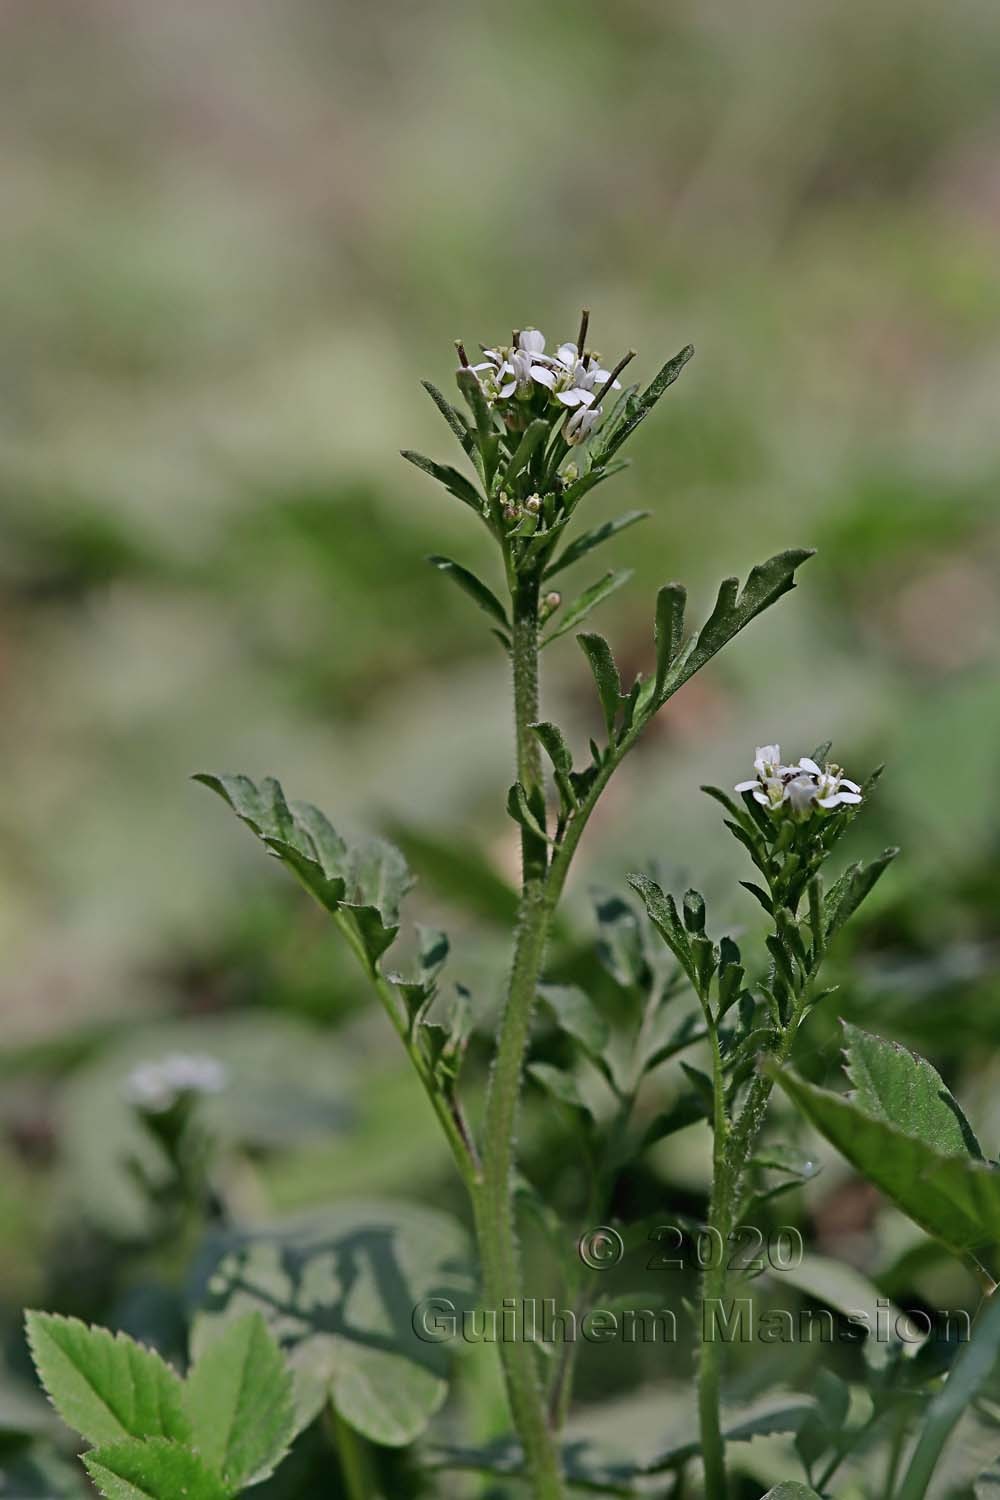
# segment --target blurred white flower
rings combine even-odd
[[[861,804],[863,798],[858,784],[844,776],[842,769],[832,763],[822,768],[808,756],[793,765],[782,764],[779,745],[774,744],[757,748],[754,762],[755,778],[736,784],[735,790],[740,793],[751,793],[755,801],[774,812],[784,806],[799,820],[807,819],[816,808],[831,812],[841,806]]]
[[[567,419],[564,430],[564,436],[568,444],[577,445],[585,441],[601,418],[603,411],[602,407],[590,407],[581,405],[571,412]]]
[[[171,1053],[155,1061],[142,1063],[133,1068],[126,1079],[124,1087],[125,1096],[134,1107],[146,1113],[158,1114],[168,1112],[184,1095],[206,1095],[220,1092],[226,1085],[227,1077],[225,1068],[217,1059],[203,1054]]]

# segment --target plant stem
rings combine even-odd
[[[522,828],[523,884],[510,981],[487,1098],[484,1127],[483,1183],[473,1194],[486,1297],[491,1308],[517,1307],[523,1296],[523,1278],[511,1188],[516,1127],[524,1058],[554,903],[545,878],[547,848],[537,836]],[[557,1446],[549,1425],[535,1353],[531,1345],[519,1338],[499,1344],[513,1421],[524,1448],[526,1466],[536,1500],[561,1500],[563,1490]],[[540,748],[529,726],[538,719],[538,581],[516,580],[513,587],[513,623],[512,646],[518,779],[528,794],[541,786]]]
[[[359,1436],[340,1416],[330,1402],[326,1409],[326,1421],[331,1440],[336,1451],[347,1500],[381,1500],[381,1493],[373,1475],[369,1457]]]
[[[720,1392],[721,1372],[721,1344],[714,1334],[717,1325],[708,1310],[722,1303],[726,1287],[726,1248],[731,1230],[732,1179],[728,1159],[729,1128],[725,1109],[723,1069],[717,1025],[706,996],[701,997],[707,1025],[712,1062],[713,1096],[713,1184],[709,1216],[710,1257],[703,1274],[698,1376],[698,1405],[706,1495],[716,1500],[725,1500],[727,1489],[724,1443],[721,1430]]]

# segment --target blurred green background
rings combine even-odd
[[[934,1054],[996,1150],[997,937],[1000,735],[997,481],[1000,476],[1000,24],[994,0],[783,0],[466,5],[242,0],[8,0],[0,65],[4,179],[0,433],[0,672],[3,1075],[0,1267],[8,1312],[52,1286],[52,1237],[69,1204],[101,1197],[100,1222],[130,1209],[115,1173],[114,1131],[94,1104],[169,1018],[237,1037],[249,1058],[238,1089],[274,1094],[250,1127],[244,1200],[259,1212],[359,1191],[452,1194],[443,1147],[383,1023],[330,933],[189,775],[200,768],[272,772],[352,833],[374,828],[400,838],[421,880],[408,914],[445,923],[487,1029],[497,994],[517,840],[502,810],[511,757],[505,662],[480,618],[423,558],[444,551],[496,578],[484,532],[396,452],[410,446],[452,460],[449,436],[417,382],[451,382],[454,338],[491,343],[535,322],[555,341],[574,336],[582,303],[607,362],[634,344],[640,379],[690,339],[698,355],[631,448],[632,468],[590,502],[592,520],[638,504],[654,513],[605,554],[638,574],[598,620],[628,667],[648,665],[654,587],[680,576],[704,613],[718,579],[791,544],[818,547],[797,591],[677,698],[615,784],[586,839],[568,903],[567,941],[591,934],[586,889],[657,857],[679,881],[695,873],[722,917],[753,926],[738,856],[697,784],[742,779],[758,741],[798,756],[829,736],[851,775],[888,761],[879,803],[853,838],[857,854],[893,841],[905,847],[864,928],[843,1009]],[[547,709],[581,747],[596,720],[586,665],[568,637],[544,661]],[[702,1149],[656,1167],[664,1193],[704,1185]],[[815,1056],[836,1061],[832,1023]],[[831,1165],[824,1193],[840,1192],[845,1170]]]

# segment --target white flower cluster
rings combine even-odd
[[[513,398],[527,402],[542,388],[547,392],[549,400],[571,410],[563,433],[570,444],[580,444],[590,434],[603,412],[597,398],[606,391],[622,389],[617,372],[605,369],[591,353],[570,342],[562,343],[553,355],[546,353],[546,341],[540,330],[529,328],[517,332],[513,345],[484,350],[485,360],[472,367],[489,402],[505,401]]]
[[[136,1065],[127,1077],[124,1090],[127,1099],[136,1108],[148,1114],[166,1114],[184,1095],[206,1095],[220,1092],[226,1086],[226,1071],[222,1064],[210,1055],[179,1053],[170,1053],[157,1060]]]
[[[785,807],[796,819],[805,820],[816,810],[833,811],[842,806],[860,804],[863,799],[858,784],[844,776],[842,769],[832,764],[821,767],[810,758],[804,757],[794,764],[782,764],[779,745],[773,744],[757,748],[754,764],[755,778],[737,784],[735,790],[740,793],[750,792],[757,803],[774,813]]]

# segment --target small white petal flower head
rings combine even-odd
[[[133,1068],[125,1082],[124,1090],[127,1100],[136,1108],[145,1113],[160,1114],[167,1112],[185,1096],[218,1094],[225,1086],[227,1079],[226,1070],[216,1058],[202,1054],[172,1053],[157,1060],[140,1064]]]
[[[779,745],[769,745],[757,748],[754,764],[756,775],[753,779],[736,784],[735,791],[742,793],[749,792],[759,804],[776,813],[784,807],[796,820],[805,821],[817,810],[832,812],[841,807],[860,804],[863,799],[859,785],[845,777],[841,768],[831,763],[822,768],[808,756],[793,765],[781,764]]]

